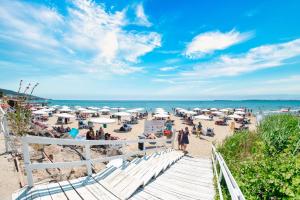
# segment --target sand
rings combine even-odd
[[[232,134],[230,130],[229,126],[218,126],[214,124],[214,121],[209,121],[201,120],[203,126],[203,129],[210,128],[214,128],[215,135],[214,137],[204,136],[203,135],[199,138],[194,135],[190,134],[190,143],[187,148],[189,155],[197,157],[209,158],[211,155],[211,147],[212,143],[221,143],[224,139]],[[0,157],[0,175],[1,179],[0,190],[0,200],[11,199],[11,194],[19,188],[19,179],[10,155],[4,154],[4,147],[3,134],[1,137],[0,149],[2,153]],[[43,181],[71,179],[87,175],[85,166],[72,169],[64,169],[59,171],[58,169],[44,170],[34,171],[34,176],[35,182]],[[84,153],[80,147],[76,147],[76,151],[68,147],[63,148],[62,146],[50,145],[45,147],[45,151],[48,156],[53,155],[55,162],[62,161],[67,161],[80,160],[80,155],[76,152]],[[117,122],[113,124],[109,124],[104,130],[109,133],[122,139],[137,139],[137,137],[143,133],[145,119],[143,120],[139,120],[138,124],[132,126],[132,131],[125,133],[120,133],[117,131],[120,126]],[[190,131],[193,127],[185,125],[180,118],[172,115],[171,119],[175,121],[175,129],[177,130],[188,127]],[[47,158],[42,159],[41,153],[34,151],[32,147],[32,162],[50,162]],[[100,157],[104,156],[102,151],[92,149],[92,158]],[[122,149],[122,151],[132,151],[137,150],[137,144],[134,144]],[[50,117],[47,123],[50,129],[56,122],[56,117]],[[71,119],[70,124],[66,125],[72,128],[78,128],[78,123],[75,119]],[[104,162],[99,164],[95,165],[95,171],[99,171],[105,167]],[[255,129],[255,118],[251,117],[251,125],[248,127],[252,130]],[[85,129],[81,129],[79,134],[84,135],[88,131]],[[99,129],[100,125],[95,124],[95,130]],[[176,139],[175,144],[176,150],[178,145]],[[149,115],[148,120],[152,119]],[[200,120],[196,120],[196,124]],[[110,117],[108,116],[100,116],[103,117]],[[20,165],[23,165],[22,160]],[[26,177],[24,177],[24,178],[26,182]]]

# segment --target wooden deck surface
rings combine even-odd
[[[210,160],[206,159],[191,158],[183,155],[180,151],[168,151],[156,153],[149,156],[145,156],[141,158],[137,158],[130,162],[118,168],[112,166],[90,177],[84,177],[72,180],[54,183],[37,185],[30,189],[26,188],[21,189],[12,195],[12,199],[25,200],[41,199],[50,200],[83,200],[106,200],[129,199],[137,200],[148,199],[214,199],[215,192],[213,184],[213,174]]]

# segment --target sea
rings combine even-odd
[[[57,105],[62,106],[68,106],[72,107],[76,106],[87,107],[102,107],[106,106],[111,107],[123,107],[127,109],[139,108],[143,108],[150,112],[157,108],[162,108],[168,111],[172,111],[172,108],[177,108],[177,107],[186,109],[201,108],[244,108],[251,109],[253,112],[266,111],[285,109],[289,108],[293,110],[297,110],[300,109],[300,100],[211,100],[207,101],[197,100],[182,100],[178,101],[172,100],[46,100],[49,106]]]

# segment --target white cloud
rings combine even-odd
[[[138,4],[136,7],[136,18],[137,16],[136,24],[148,27],[152,26],[152,24],[148,19],[148,18],[145,13],[144,10],[144,8],[142,4]]]
[[[300,82],[300,75],[293,75],[288,77],[275,79],[265,81],[264,83],[271,84],[276,84],[291,83],[298,83],[297,86]]]
[[[67,8],[67,15],[60,15],[56,10],[37,4],[31,4],[20,1],[0,1],[0,41],[4,41],[8,45],[20,45],[18,49],[14,49],[14,51],[20,51],[23,47],[25,55],[41,60],[41,54],[46,59],[60,60],[60,63],[66,63],[80,71],[104,73],[125,74],[143,70],[142,68],[133,66],[139,62],[140,57],[150,52],[161,45],[161,35],[155,32],[150,32],[130,30],[125,30],[124,27],[129,23],[126,14],[126,10],[117,11],[113,13],[106,12],[104,6],[88,0],[72,0]],[[142,9],[140,7],[139,15],[141,20],[145,16]],[[38,65],[51,65],[51,61],[47,63],[44,62],[36,63]]]
[[[247,53],[235,55],[224,55],[211,62],[200,63],[195,66],[192,71],[183,72],[181,75],[187,77],[192,77],[205,78],[225,76],[233,76],[254,71],[268,68],[277,67],[282,65],[287,64],[287,60],[300,56],[300,38],[292,41],[284,43],[265,45],[250,49]]]
[[[178,68],[179,67],[174,66],[176,67],[164,67],[160,68],[160,71],[172,71]]]
[[[184,53],[187,57],[192,58],[200,58],[208,54],[210,54],[218,50],[223,50],[231,46],[242,42],[252,37],[252,33],[241,33],[237,31],[233,30],[230,31],[225,33],[218,31],[202,33],[193,38],[193,40],[188,44]]]

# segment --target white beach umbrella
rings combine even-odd
[[[126,112],[118,112],[114,113],[114,115],[123,117],[130,116],[131,116],[131,114]]]
[[[88,107],[88,109],[93,110],[99,110],[101,108],[95,107]]]
[[[178,112],[183,113],[187,112],[187,110],[185,109],[179,109]]]
[[[33,111],[32,114],[37,115],[48,115],[48,113],[43,110],[36,110],[38,111]]]
[[[217,111],[219,109],[216,108],[212,108],[209,110],[213,111]]]
[[[231,115],[228,115],[229,118],[236,119],[243,119],[243,117],[239,115],[235,114]]]
[[[200,111],[204,112],[209,112],[211,110],[206,109],[204,109]]]
[[[246,113],[242,111],[237,111],[235,112],[234,113],[234,114],[241,115],[245,115]]]
[[[88,121],[90,121],[94,123],[101,124],[111,124],[117,122],[113,119],[107,118],[93,118]]]
[[[93,114],[98,112],[94,110],[85,110],[80,113],[89,114]]]
[[[103,109],[109,109],[111,108],[107,106],[103,106]]]
[[[61,112],[71,112],[73,111],[69,108],[65,107],[58,110]]]
[[[234,110],[238,111],[244,111],[246,109],[240,108]]]
[[[170,115],[163,113],[157,113],[159,114],[155,114],[154,117],[159,118],[165,118],[170,117]]]
[[[195,108],[192,110],[196,111],[200,111],[202,109],[199,108]]]
[[[197,115],[199,116],[194,116],[195,119],[206,120],[210,120],[210,118],[208,116],[204,115]]]
[[[133,110],[141,111],[145,110],[145,108],[136,108]]]
[[[198,114],[196,112],[192,111],[187,111],[184,113],[192,115]]]
[[[110,110],[105,108],[101,109],[100,108],[99,112],[110,112]]]
[[[59,114],[55,114],[55,116],[63,118],[75,118],[75,116],[67,113],[61,113]]]
[[[227,109],[222,109],[219,111],[224,112],[229,112],[229,110]]]
[[[219,111],[213,111],[212,114],[214,114],[220,116],[220,115],[224,115],[224,113]]]

